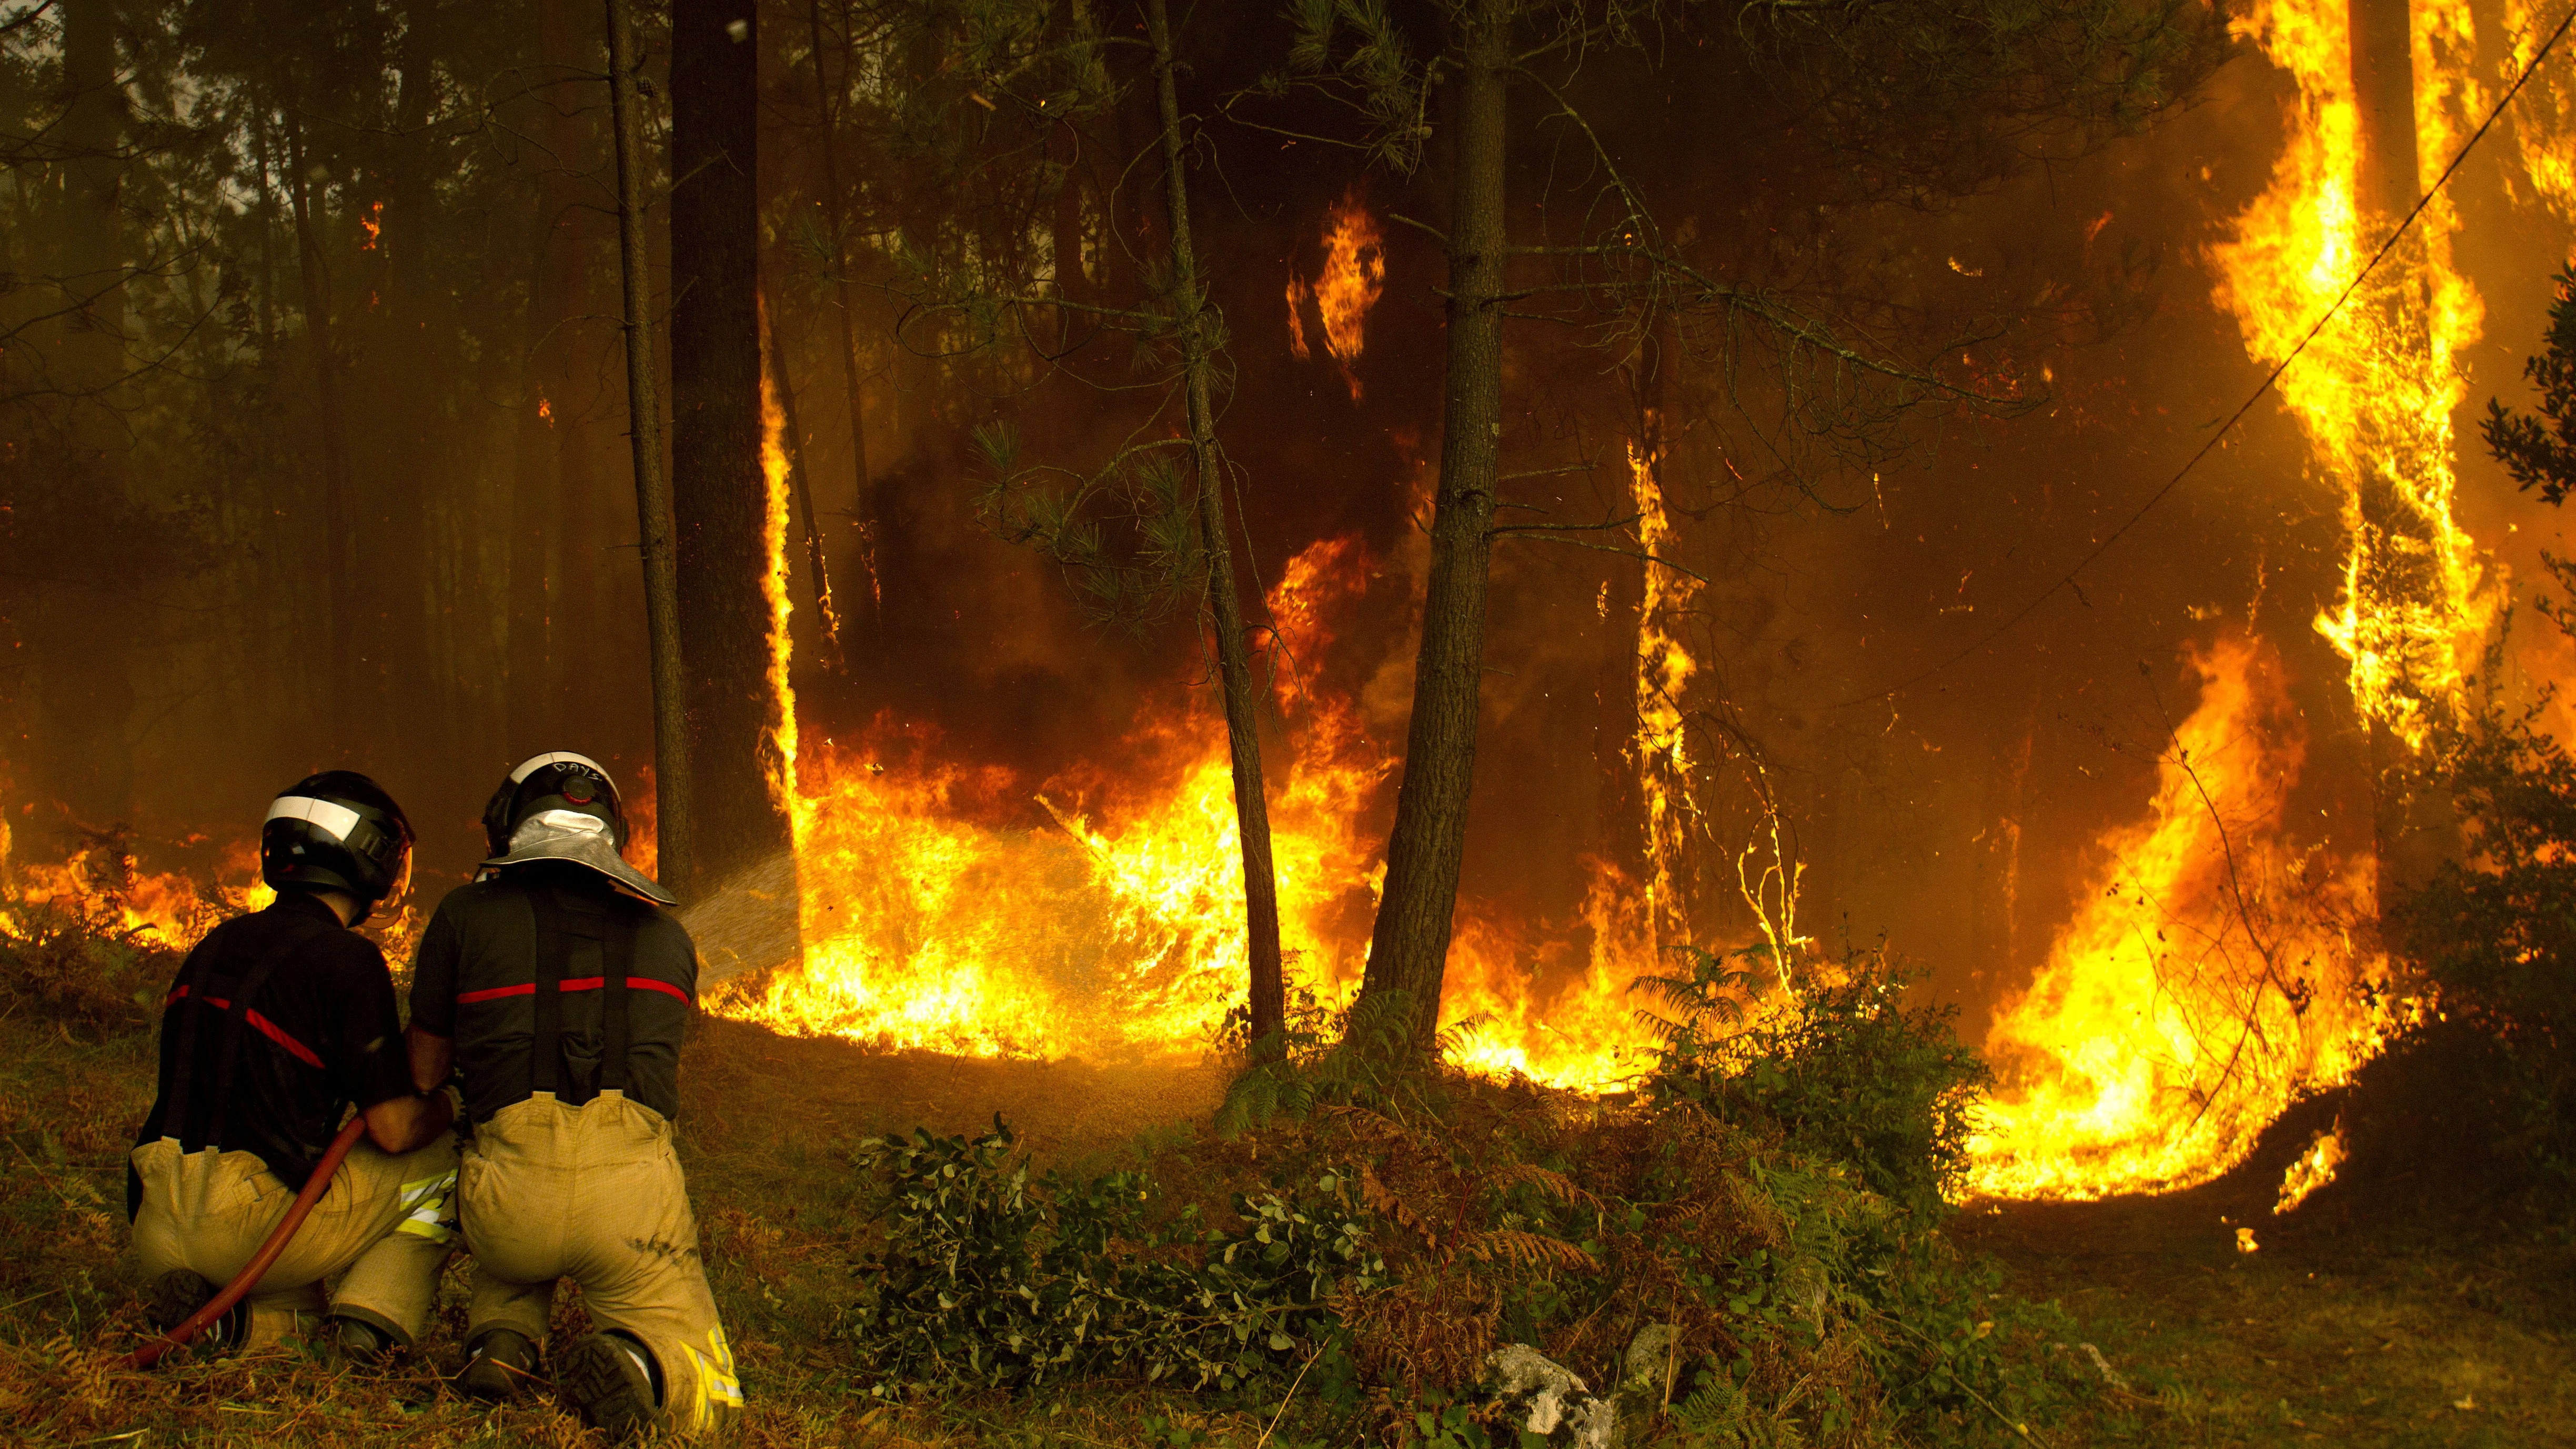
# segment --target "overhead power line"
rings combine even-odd
[[[2576,23],[2576,7],[2571,7],[2532,59],[2456,153],[2440,175],[2329,306],[2246,399],[2161,487],[2053,583],[1976,641],[1896,685],[1829,706],[1838,709],[1895,697],[1942,673],[1995,643],[2057,594],[2072,587],[2078,575],[2106,553],[2167,496],[2212,452],[2277,382],[2405,236],[2432,201],[2439,196],[2468,157]]]

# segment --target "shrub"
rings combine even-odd
[[[2389,912],[2393,939],[2417,966],[2444,1016],[2470,1026],[2462,1041],[2475,1043],[2492,1059],[2467,1074],[2494,1079],[2500,1116],[2493,1124],[2496,1160],[2527,1162],[2543,1180],[2563,1184],[2576,1176],[2576,762],[2527,715],[2513,716],[2489,708],[2442,752],[2434,777],[2446,788],[2463,829],[2460,856],[2440,863],[2424,885],[2397,895]]]
[[[1127,1374],[1275,1393],[1303,1373],[1304,1399],[1371,1422],[1333,1427],[1328,1443],[1412,1426],[1421,1409],[1459,1444],[1519,1442],[1459,1396],[1476,1385],[1487,1353],[1525,1341],[1607,1391],[1639,1330],[1660,1322],[1678,1330],[1668,1384],[1672,1417],[1693,1443],[1840,1445],[2011,1440],[2010,1422],[2046,1423],[2071,1405],[2070,1379],[2049,1372],[2043,1342],[2072,1337],[2056,1314],[2000,1298],[1992,1269],[1958,1254],[1916,1215],[1863,1185],[1854,1166],[1793,1151],[1688,1099],[1603,1103],[1535,1087],[1452,1076],[1394,1109],[1342,1103],[1230,1140],[1169,1149],[1141,1169],[1074,1181],[1031,1176],[1002,1125],[974,1140],[920,1134],[861,1148],[884,1186],[886,1246],[862,1267],[874,1280],[848,1318],[887,1395],[1037,1384],[1072,1375]],[[1179,1200],[1185,1184],[1207,1178],[1256,1184],[1212,1209]]]
[[[1710,953],[1693,951],[1687,973],[1641,980],[1664,1010],[1645,1014],[1662,1035],[1662,1053],[1642,1085],[1651,1102],[1694,1104],[1721,1118],[1778,1136],[1792,1151],[1848,1163],[1869,1189],[1918,1214],[1937,1215],[1964,1173],[1975,1106],[1989,1082],[1988,1068],[1954,1033],[1955,1005],[1905,1007],[1904,994],[1921,976],[1875,950],[1850,953],[1832,979],[1810,983],[1803,993],[1749,1025],[1739,1025],[1756,973]]]
[[[993,1130],[972,1140],[917,1131],[910,1139],[871,1138],[859,1144],[858,1161],[878,1177],[887,1244],[860,1264],[864,1283],[848,1327],[879,1375],[868,1391],[887,1398],[940,1389],[1032,1386],[1056,1377],[1123,1372],[1227,1390],[1316,1352],[1334,1327],[1324,1302],[1346,1284],[1367,1285],[1380,1270],[1341,1178],[1327,1171],[1291,1189],[1234,1197],[1229,1228],[1210,1227],[1194,1204],[1158,1219],[1155,1181],[1131,1170],[1070,1182],[1050,1173],[1033,1181],[1013,1136],[997,1114]]]

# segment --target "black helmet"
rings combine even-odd
[[[409,876],[413,832],[399,805],[367,776],[352,771],[327,771],[301,780],[273,800],[261,832],[262,879],[273,888],[299,886],[343,891],[357,898],[362,906],[353,925],[364,920],[374,905],[402,890]]]
[[[591,816],[607,823],[613,847],[622,852],[627,842],[627,830],[617,789],[605,770],[594,761],[577,753],[557,751],[536,755],[515,767],[491,796],[482,820],[492,856],[507,855],[516,829],[531,816],[545,810],[567,810]]]

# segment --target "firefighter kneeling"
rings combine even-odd
[[[698,962],[687,932],[661,908],[673,899],[621,858],[626,826],[613,784],[592,760],[550,752],[514,768],[486,809],[489,875],[446,896],[422,938],[412,993],[411,1056],[415,1080],[429,1088],[457,1075],[472,1125],[460,1168],[461,1229],[475,1262],[462,1389],[497,1399],[532,1381],[558,1278],[573,1277],[599,1329],[557,1354],[556,1382],[586,1420],[619,1436],[649,1429],[696,1435],[720,1428],[742,1405],[741,1389],[698,1253],[698,1233],[673,1145],[679,1047],[694,994]]]
[[[326,1308],[323,1281],[342,1274],[322,1348],[345,1359],[372,1361],[424,1332],[453,1234],[449,1203],[457,1169],[445,1094],[415,1094],[385,960],[373,944],[349,929],[406,882],[413,834],[398,806],[366,776],[337,770],[305,779],[273,801],[261,833],[262,877],[278,894],[268,909],[220,924],[190,952],[166,998],[159,1040],[159,1093],[130,1157],[129,1204],[135,1254],[151,1283],[147,1314],[165,1332],[189,1317],[244,1268],[313,1172],[350,1105],[364,1114],[368,1138],[353,1150],[307,1220],[250,1294],[197,1340],[216,1351],[276,1344]]]

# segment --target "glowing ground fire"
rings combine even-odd
[[[715,1008],[793,1033],[841,1035],[886,1046],[991,1056],[1154,1054],[1201,1049],[1236,1005],[1248,970],[1231,779],[1222,731],[1178,692],[1124,741],[1122,773],[1031,783],[1002,768],[941,760],[935,743],[890,726],[855,744],[824,740],[799,756],[797,825],[804,945],[803,965],[733,984]],[[1470,914],[1462,916],[1449,968],[1443,1018],[1472,1024],[1459,1057],[1466,1066],[1576,1086],[1608,1087],[1633,1072],[1646,1039],[1625,988],[1650,959],[1632,931],[1596,931],[1596,951],[1578,958],[1524,924]],[[1283,936],[1294,978],[1331,1006],[1355,989],[1377,886],[1379,840],[1353,817],[1352,802],[1367,797],[1396,766],[1363,735],[1353,701],[1311,688],[1282,694],[1292,750],[1273,767],[1271,810]],[[1329,644],[1336,607],[1357,596],[1371,561],[1355,539],[1322,541],[1289,561],[1270,596],[1271,615],[1310,652]]]

